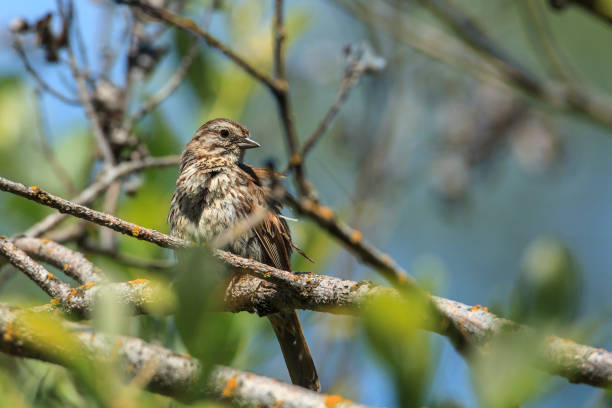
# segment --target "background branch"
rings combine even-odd
[[[223,366],[217,366],[210,375],[207,383],[202,380],[197,360],[149,343],[137,338],[122,336],[113,336],[92,331],[89,327],[68,324],[63,322],[64,328],[72,332],[78,341],[78,345],[94,359],[99,361],[112,359],[123,365],[131,376],[140,372],[153,360],[157,360],[146,384],[146,389],[156,393],[176,397],[180,399],[210,396],[237,404],[251,406],[273,406],[282,402],[283,407],[314,407],[324,406],[332,402],[334,407],[364,407],[337,396],[317,393],[273,379]],[[22,357],[28,357],[65,365],[71,351],[49,344],[39,344],[44,334],[33,332],[20,322],[24,312],[7,306],[0,305],[0,348],[3,352]]]

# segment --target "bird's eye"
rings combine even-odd
[[[223,129],[220,131],[220,135],[225,138],[229,136],[230,133],[229,130],[225,129]]]

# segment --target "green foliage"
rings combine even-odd
[[[243,335],[238,322],[231,313],[219,313],[224,307],[223,299],[224,288],[227,284],[228,272],[227,267],[218,260],[200,249],[193,249],[180,253],[180,260],[174,287],[177,293],[178,307],[176,314],[176,324],[182,340],[189,353],[201,361],[204,378],[215,364],[227,364],[235,357],[237,349]]]
[[[523,259],[521,272],[514,296],[514,318],[520,321],[541,325],[552,325],[569,322],[576,316],[581,299],[582,283],[582,274],[568,248],[560,240],[550,237],[543,237],[532,242],[526,250]]]
[[[543,340],[542,336],[529,338],[515,336],[508,334],[486,344],[482,349],[476,350],[471,358],[472,377],[476,392],[483,407],[500,408],[521,406],[538,396],[543,395],[547,390],[547,384],[550,380],[550,376],[534,367],[538,357],[538,345]]]
[[[396,392],[401,407],[416,407],[424,404],[432,373],[432,359],[429,335],[419,330],[430,316],[428,306],[423,297],[414,295],[408,295],[400,298],[377,298],[368,308],[363,315],[365,333],[374,353],[384,364],[393,378]]]

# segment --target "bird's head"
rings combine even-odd
[[[243,150],[259,147],[260,144],[251,139],[248,129],[244,126],[232,120],[223,118],[217,118],[204,123],[195,133],[192,139],[186,146],[181,159],[182,167],[195,160],[199,161],[204,160],[211,166],[235,163],[240,160]]]

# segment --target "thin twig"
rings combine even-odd
[[[274,39],[273,50],[273,55],[274,75],[276,79],[285,80],[285,69],[284,46],[286,37],[286,33],[284,27],[283,19],[284,11],[283,13],[284,4],[284,0],[274,0],[273,34]]]
[[[489,82],[498,87],[506,88],[511,87],[534,97],[557,109],[573,111],[584,115],[592,121],[605,126],[612,126],[612,103],[609,98],[589,89],[576,88],[550,80],[539,79],[521,72],[515,67],[484,53],[475,56],[453,37],[429,24],[425,24],[415,18],[404,14],[399,25],[395,16],[398,10],[393,10],[383,3],[378,3],[376,8],[365,8],[343,0],[337,0],[348,11],[354,14],[368,25],[388,31],[393,37],[423,54],[448,65],[460,68],[480,80]]]
[[[303,161],[305,157],[318,141],[325,132],[339,111],[348,96],[351,89],[358,84],[361,75],[365,72],[367,67],[357,59],[352,63],[351,63],[342,80],[334,102],[330,107],[311,135],[303,145],[300,155]]]
[[[567,82],[578,83],[578,75],[564,56],[558,45],[555,41],[541,9],[541,0],[526,0],[523,4],[519,6],[519,13],[523,18],[523,22],[527,32],[532,40],[531,43],[532,48],[538,57],[544,57],[550,70],[560,79]]]
[[[110,145],[110,142],[104,133],[99,116],[93,104],[93,98],[91,93],[88,88],[87,81],[83,73],[78,66],[71,44],[69,41],[66,47],[68,58],[68,63],[79,90],[79,99],[85,111],[87,117],[90,123],[96,144],[104,161],[107,166],[112,166],[115,162],[115,158]],[[67,13],[59,9],[63,19],[66,20],[71,18],[70,11]],[[66,24],[72,25],[70,20]],[[72,10],[72,4],[69,9]]]
[[[242,68],[249,74],[264,84],[273,91],[283,88],[283,84],[274,80],[251,64],[205,30],[192,20],[178,15],[163,9],[142,2],[138,0],[115,0],[120,4],[125,4],[132,7],[136,7],[145,12],[154,18],[159,19],[174,26],[192,33],[200,37],[210,46],[218,50],[236,64]]]
[[[289,87],[286,76],[285,67],[285,52],[286,32],[284,26],[284,0],[274,0],[274,14],[272,27],[273,31],[273,63],[275,80],[286,85],[281,88],[273,90],[273,94],[277,102],[284,134],[288,149],[289,163],[290,168],[293,170],[296,186],[300,195],[311,197],[313,193],[310,185],[306,182],[305,173],[299,153],[299,143],[295,121],[289,97]]]
[[[105,192],[103,202],[103,213],[113,214],[116,212],[123,184],[123,180],[116,180],[108,186]],[[111,231],[101,227],[99,230],[99,239],[101,246],[111,250],[115,248],[117,244],[117,236]]]
[[[80,99],[67,96],[58,91],[46,83],[30,63],[24,50],[22,44],[20,36],[15,35],[13,38],[13,46],[23,63],[26,70],[34,79],[40,88],[52,95],[63,102],[70,105],[76,105],[80,106]]]
[[[61,281],[43,267],[35,262],[23,251],[15,246],[15,244],[6,237],[0,237],[0,254],[9,261],[12,265],[21,270],[44,291],[51,297],[63,299],[68,296],[72,290],[69,285]]]
[[[591,94],[583,89],[576,88],[574,84],[564,85],[543,81],[504,52],[488,35],[479,25],[457,6],[447,0],[422,0],[424,4],[440,17],[450,28],[454,30],[464,42],[478,51],[493,59],[497,68],[505,81],[536,97],[544,100],[548,103],[567,109],[571,109],[587,115],[608,126],[612,126],[612,106],[608,100],[604,105],[601,101],[596,101]]]
[[[151,157],[137,161],[125,162],[103,172],[99,179],[84,190],[76,197],[71,200],[73,203],[87,205],[92,202],[116,180],[135,172],[143,170],[148,168],[173,166],[178,164],[179,157],[174,155],[159,157]],[[40,236],[47,232],[53,228],[66,218],[66,214],[51,214],[41,221],[35,224],[26,231],[23,235],[34,237]]]
[[[598,17],[607,23],[612,24],[612,10],[610,10],[609,3],[604,2],[600,2],[592,0],[548,0],[548,4],[549,3],[555,8],[560,10],[565,8],[569,5],[576,5],[581,7],[585,10],[589,12]]]
[[[137,111],[129,118],[125,128],[127,133],[130,134],[134,126],[143,118],[169,97],[178,88],[185,78],[194,59],[197,54],[198,46],[197,42],[194,42],[190,47],[180,63],[178,68],[172,77],[167,81],[165,85],[161,88]]]
[[[49,143],[48,131],[42,110],[41,91],[37,88],[35,92],[36,117],[36,121],[38,125],[39,131],[41,150],[47,161],[59,180],[70,194],[76,194],[76,188],[71,177],[60,161],[58,160]]]
[[[311,219],[341,242],[353,253],[365,263],[372,266],[393,284],[398,285],[414,284],[413,280],[409,277],[406,271],[396,264],[390,256],[383,253],[365,240],[362,233],[341,222],[330,208],[325,206],[320,205],[316,202],[307,198],[297,199],[288,194],[285,199],[290,206],[299,214],[304,215]]]

